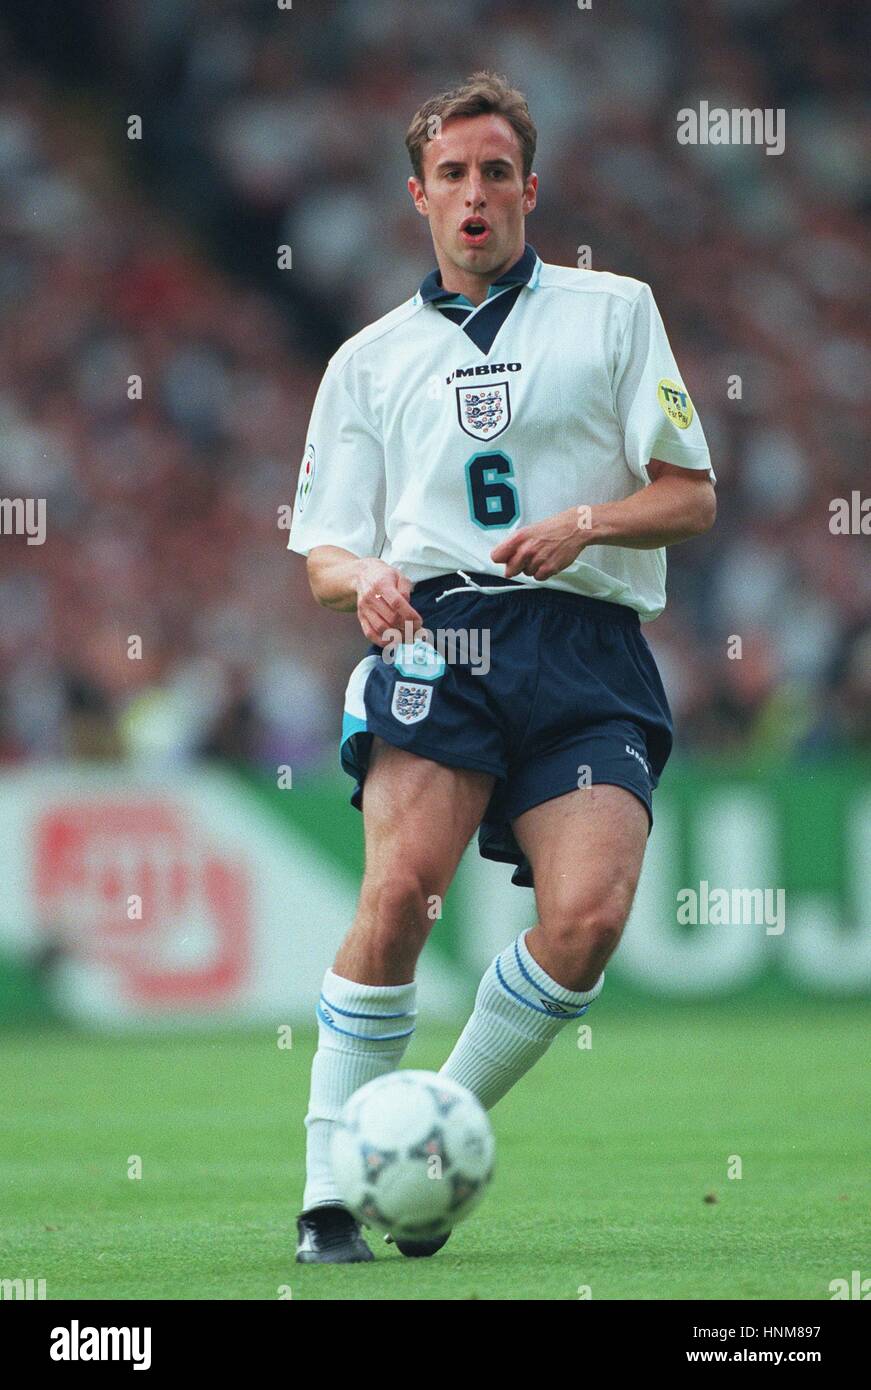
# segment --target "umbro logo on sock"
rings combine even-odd
[[[568,1007],[547,998],[539,996],[541,1004],[548,1013],[555,1015],[563,1015],[572,1012]]]

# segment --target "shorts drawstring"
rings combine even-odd
[[[441,599],[454,593],[472,590],[487,594],[505,592],[518,589],[530,588],[533,586],[515,582],[499,585],[482,585],[473,580],[462,570],[455,571],[466,580],[466,584],[455,587],[444,591],[435,598],[437,604]]]

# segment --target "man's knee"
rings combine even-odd
[[[631,906],[633,894],[627,885],[617,885],[592,896],[589,892],[563,892],[542,903],[539,913],[539,920],[552,948],[569,963],[578,958],[589,959],[591,953],[604,961],[611,955],[619,943]]]
[[[388,947],[393,943],[407,942],[410,936],[424,939],[432,923],[428,914],[432,891],[423,872],[412,866],[401,865],[376,872],[368,872],[364,877],[361,895],[361,907],[367,918],[371,935]]]

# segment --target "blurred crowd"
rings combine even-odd
[[[343,685],[366,646],[353,617],[318,610],[280,520],[293,496],[309,410],[328,356],[344,338],[411,295],[433,261],[426,230],[407,199],[404,130],[419,101],[484,65],[525,90],[539,130],[540,201],[527,233],[543,259],[573,265],[588,246],[592,265],[649,281],[708,437],[719,481],[719,523],[706,537],[669,551],[669,608],[646,632],[662,668],[683,752],[785,757],[871,749],[871,578],[862,534],[833,534],[829,503],[862,491],[869,351],[864,312],[867,111],[862,94],[861,5],[760,0],[577,7],[565,0],[516,5],[509,0],[321,0],[288,8],[260,0],[70,0],[50,34],[15,0],[0,33],[0,497],[45,497],[46,543],[0,536],[0,760],[117,756],[167,761],[208,755],[267,769],[334,763]],[[774,158],[758,146],[678,145],[675,113],[704,99],[713,106],[784,108],[787,149]]]

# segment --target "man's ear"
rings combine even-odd
[[[538,178],[534,172],[529,175],[525,183],[522,204],[524,215],[528,215],[536,207],[537,199]]]
[[[407,186],[417,211],[423,216],[428,216],[428,206],[424,186],[421,180],[415,176],[411,176],[408,180]]]

